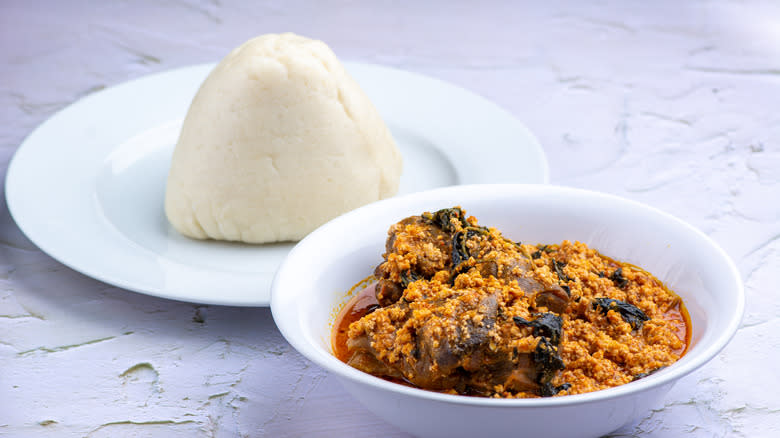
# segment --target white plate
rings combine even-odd
[[[9,166],[6,183],[6,198],[12,216],[24,233],[45,252],[66,265],[98,280],[145,294],[198,303],[245,306],[268,306],[270,298],[270,284],[276,269],[293,244],[250,245],[188,239],[178,234],[167,222],[162,208],[168,168],[181,125],[192,98],[214,63],[178,69],[134,80],[86,97],[58,113],[38,127],[18,149]],[[409,193],[447,185],[508,182],[546,183],[549,175],[543,151],[531,133],[511,115],[485,99],[450,84],[416,74],[368,64],[346,63],[347,67],[381,113],[398,144],[405,162],[399,193]]]

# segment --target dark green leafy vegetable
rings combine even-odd
[[[548,245],[539,244],[538,246],[537,244],[537,251],[536,251],[530,255],[533,259],[537,259],[541,257],[543,253],[548,253],[548,254],[554,251],[555,250],[551,248],[550,249]]]
[[[605,315],[611,310],[618,312],[624,320],[631,325],[634,330],[638,330],[642,328],[643,322],[650,319],[642,310],[631,304],[618,300],[607,298],[595,298],[592,305],[594,309],[598,309]]]
[[[536,381],[540,385],[539,394],[544,397],[552,396],[561,391],[569,389],[571,385],[567,383],[556,387],[550,383],[558,371],[566,368],[556,346],[560,341],[562,329],[562,318],[552,313],[535,314],[537,319],[530,321],[518,316],[513,317],[513,321],[519,326],[533,326],[533,336],[541,336],[532,355],[537,374]]]
[[[553,269],[556,274],[561,282],[567,282],[572,280],[564,273],[563,269],[567,263],[558,261],[553,259],[552,264]]]
[[[621,289],[625,288],[628,284],[628,280],[622,276],[622,267],[617,269],[611,274],[609,278]]]
[[[487,233],[487,229],[480,227],[473,227],[469,226],[464,230],[459,231],[454,234],[452,244],[452,260],[453,268],[457,268],[461,263],[467,260],[471,257],[470,252],[467,246],[467,241],[477,235]]]
[[[453,220],[460,223],[461,227],[467,227],[469,225],[465,218],[465,213],[458,206],[453,208],[447,208],[439,210],[432,214],[430,213],[425,213],[422,215],[423,219],[427,220],[439,226],[444,232],[451,232],[455,231],[455,227],[453,225]]]
[[[537,382],[543,387],[551,382],[557,372],[565,368],[563,361],[558,352],[557,348],[546,338],[541,337],[533,353],[533,359],[537,373]]]
[[[555,345],[558,345],[560,340],[562,329],[562,318],[552,313],[544,313],[540,314],[536,314],[537,318],[530,321],[518,316],[514,316],[513,320],[517,326],[528,326],[533,327],[533,335],[549,338],[550,342]]]
[[[559,386],[555,386],[550,383],[545,383],[540,386],[540,395],[543,397],[550,397],[555,395],[562,391],[565,391],[571,388],[571,383],[565,383]]]
[[[459,265],[470,257],[468,249],[466,245],[467,235],[463,231],[459,231],[453,236],[452,249],[452,261],[453,267],[457,267]]]

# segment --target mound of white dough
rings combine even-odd
[[[345,70],[332,51],[322,42],[291,34],[259,36],[235,49],[218,64],[201,86],[187,113],[173,157],[167,184],[165,211],[169,221],[181,234],[200,239],[207,238],[255,243],[297,240],[328,220],[370,202],[391,196],[397,192],[402,164],[400,154],[387,128],[371,102]]]

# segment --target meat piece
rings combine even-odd
[[[443,301],[436,304],[434,308],[435,315],[427,319],[417,330],[417,343],[420,353],[420,371],[425,374],[430,374],[430,370],[436,368],[443,374],[450,374],[455,368],[460,366],[469,371],[473,371],[482,365],[482,352],[479,347],[488,341],[489,332],[494,326],[497,313],[497,301],[495,295],[487,295],[480,297],[471,297],[466,295],[449,300]],[[453,324],[451,316],[468,314],[472,312],[479,315],[479,319],[473,318],[463,318],[459,324]],[[423,380],[431,380],[427,376]]]
[[[429,278],[438,271],[446,268],[451,262],[451,254],[452,250],[450,234],[444,231],[438,226],[425,220],[420,216],[411,216],[390,227],[386,244],[386,261],[391,253],[400,256],[412,255],[414,257],[408,257],[411,266],[408,270],[424,278]],[[406,270],[399,270],[399,275]]]
[[[357,349],[347,363],[349,365],[364,372],[374,375],[389,377],[393,378],[402,379],[403,377],[398,371],[391,367],[389,367],[384,363],[376,358],[376,356],[370,352],[365,350]]]
[[[518,254],[515,256],[502,261],[499,277],[508,280],[514,279],[518,281],[526,280],[525,274],[531,267],[530,262]],[[521,286],[524,286],[522,283]]]
[[[479,272],[482,277],[487,277],[492,276],[498,278],[499,273],[498,272],[498,264],[494,261],[485,261],[478,263],[474,266]]]
[[[393,304],[401,298],[404,288],[399,284],[386,279],[380,279],[376,285],[375,294],[377,300],[380,306],[387,306]]]
[[[411,282],[421,278],[429,279],[437,272],[447,268],[451,265],[452,241],[450,235],[434,223],[419,216],[411,216],[390,227],[386,244],[386,251],[383,256],[385,261],[377,267],[374,274],[380,281],[376,291],[379,303],[384,306],[390,305],[400,299],[404,288]]]
[[[502,278],[510,279],[514,279],[527,295],[532,296],[536,307],[544,307],[551,311],[559,314],[564,313],[568,305],[570,293],[560,285],[551,285],[547,287],[532,278],[524,276],[526,272],[530,269],[530,263],[524,259],[519,259],[510,266],[504,267]]]
[[[348,349],[351,354],[347,364],[367,373],[379,376],[403,379],[401,370],[388,364],[386,360],[381,359],[382,355],[373,342],[379,335],[387,339],[394,337],[394,325],[389,322],[393,319],[383,318],[373,318],[382,325],[369,331],[352,331],[353,326],[362,324],[361,321],[367,321],[370,316],[379,310],[368,314],[350,326],[349,336],[346,343]],[[408,305],[402,301],[394,305],[394,318],[398,320],[404,320],[409,313]],[[382,317],[388,317],[385,313]],[[390,308],[386,307],[380,310]]]
[[[543,285],[537,281],[531,278],[524,277],[516,278],[516,281],[522,290],[523,290],[529,295],[533,295],[544,290],[545,289]]]
[[[535,297],[535,303],[537,307],[545,307],[551,311],[559,314],[565,312],[569,302],[569,295],[560,285],[554,285],[538,292]]]

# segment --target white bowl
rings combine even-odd
[[[277,272],[272,285],[271,307],[276,324],[289,343],[308,359],[336,375],[348,391],[376,415],[412,434],[429,437],[496,436],[595,437],[613,431],[657,406],[676,380],[709,362],[729,341],[738,327],[744,309],[744,293],[738,271],[727,255],[708,237],[690,225],[651,207],[609,195],[562,187],[535,185],[474,185],[443,188],[373,203],[337,218],[319,228],[295,246]],[[347,300],[346,290],[371,273],[382,257],[388,227],[402,218],[455,205],[460,205],[484,225],[497,227],[507,237],[527,243],[559,243],[564,239],[581,241],[612,258],[638,265],[658,277],[684,300],[691,317],[693,334],[689,351],[676,364],[638,381],[594,393],[538,399],[494,399],[442,394],[392,383],[347,366],[331,354],[330,329],[336,309]]]

